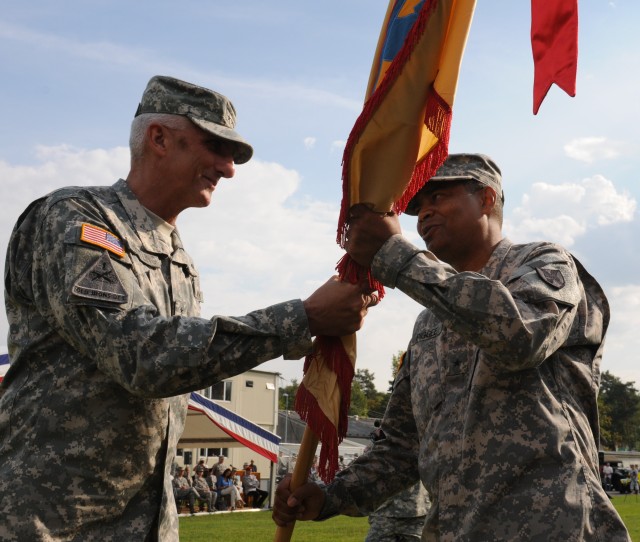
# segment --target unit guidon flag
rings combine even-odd
[[[475,0],[392,0],[389,5],[374,59],[364,107],[347,141],[343,161],[343,197],[338,227],[338,243],[343,247],[349,207],[357,203],[368,202],[378,211],[403,211],[412,197],[433,174],[447,156],[451,113],[461,61],[475,5]],[[355,335],[341,338],[318,337],[315,342],[313,354],[305,361],[305,373],[296,397],[296,410],[322,442],[318,471],[324,480],[330,480],[337,470],[338,444],[346,434],[350,388],[355,366]],[[346,256],[337,266],[342,279],[357,282],[369,277],[369,285],[383,296],[382,286],[371,279],[367,269],[361,268]]]

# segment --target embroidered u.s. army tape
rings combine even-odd
[[[101,247],[123,258],[125,252],[124,246],[121,240],[110,232],[99,227],[86,223],[82,223],[81,235],[80,240]]]

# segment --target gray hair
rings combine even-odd
[[[144,150],[144,141],[146,132],[151,123],[156,123],[171,129],[182,129],[186,127],[187,123],[191,123],[188,118],[180,115],[153,113],[142,114],[134,118],[131,125],[129,143],[132,162],[142,157]]]

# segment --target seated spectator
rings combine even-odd
[[[199,472],[199,471],[204,473],[204,472],[206,469],[205,460],[203,459],[201,459],[195,467],[194,470],[194,475],[195,475]],[[194,480],[195,480],[195,476],[194,476]]]
[[[235,510],[238,504],[245,505],[234,483],[234,481],[231,475],[231,468],[226,468],[221,477],[217,477],[217,489],[219,497],[229,495],[230,499],[230,503],[229,510]]]
[[[195,515],[195,499],[197,495],[196,491],[189,485],[184,475],[184,467],[177,467],[175,474],[172,480],[173,491],[176,502],[182,499],[188,499],[189,508],[191,515]]]
[[[189,486],[192,487],[193,485],[193,478],[190,472],[190,469],[188,465],[184,467],[183,477],[187,480]]]
[[[242,479],[243,491],[246,500],[250,494],[253,496],[253,508],[262,508],[263,505],[268,496],[268,492],[260,489],[260,482],[253,472],[250,465],[245,464],[245,473]]]
[[[213,491],[217,492],[216,476],[213,472],[213,469],[209,469],[205,474],[204,476],[205,480],[207,483],[210,490]]]
[[[214,508],[217,498],[217,491],[211,491],[208,484],[203,475],[205,469],[199,469],[196,467],[195,471],[196,473],[193,488],[197,493],[199,499],[207,503],[209,513],[213,513],[216,509]]]
[[[231,466],[231,477],[237,490],[237,495],[242,496],[243,489],[242,484],[240,473],[238,471],[235,467]]]

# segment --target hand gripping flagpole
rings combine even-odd
[[[309,471],[311,467],[318,443],[318,439],[311,429],[307,426],[305,429],[299,450],[298,456],[290,484],[290,487],[292,491],[307,483]],[[278,526],[275,533],[274,542],[289,542],[293,534],[295,523],[292,523],[284,527]]]

